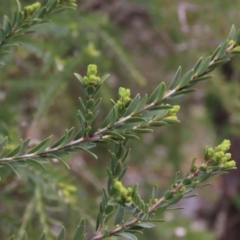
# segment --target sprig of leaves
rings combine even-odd
[[[168,207],[178,202],[183,198],[189,198],[197,195],[191,193],[195,188],[206,185],[201,183],[216,175],[226,174],[228,170],[236,169],[236,162],[231,159],[231,154],[227,152],[230,148],[230,140],[225,140],[215,148],[206,148],[204,154],[204,160],[200,166],[196,165],[196,159],[193,159],[192,164],[189,171],[183,179],[179,179],[180,174],[178,172],[176,175],[175,181],[160,199],[158,196],[158,188],[155,184],[152,191],[152,197],[148,202],[144,202],[140,197],[137,191],[137,185],[128,188],[124,187],[121,181],[122,178],[118,178],[119,174],[126,173],[126,171],[118,170],[116,176],[116,169],[123,169],[123,167],[117,167],[125,157],[121,159],[120,155],[116,158],[116,154],[111,154],[112,158],[111,167],[112,165],[112,171],[107,170],[109,175],[108,188],[108,194],[104,192],[98,216],[97,232],[93,236],[88,238],[88,240],[92,240],[103,239],[112,236],[123,236],[129,240],[133,240],[137,239],[136,234],[147,228],[153,228],[154,226],[153,222],[164,221],[158,218],[165,210],[175,210]],[[116,212],[115,226],[112,230],[108,230],[106,225],[104,226],[106,219],[112,218]],[[125,221],[124,214],[126,211],[133,217],[129,220]],[[122,145],[118,148],[126,155]],[[114,207],[110,207],[112,204]],[[105,217],[107,211],[107,217]]]
[[[15,38],[31,32],[33,31],[28,29],[37,24],[45,23],[47,21],[42,19],[51,14],[68,9],[75,9],[77,5],[75,4],[76,0],[50,0],[43,6],[38,2],[27,6],[23,8],[22,7],[19,0],[16,0],[18,9],[14,14],[11,21],[8,16],[5,15],[2,25],[0,25],[0,55],[3,55],[9,53],[9,48],[19,45],[15,43],[8,43]]]
[[[167,104],[168,99],[183,95],[196,90],[191,87],[200,82],[212,78],[208,74],[216,68],[229,61],[235,54],[240,52],[240,31],[236,32],[234,25],[231,29],[228,39],[214,51],[212,55],[206,58],[202,58],[195,64],[194,68],[186,73],[181,78],[181,68],[178,69],[168,89],[164,83],[160,83],[150,96],[144,95],[142,98],[138,93],[132,100],[130,96],[130,90],[126,89],[120,88],[119,95],[120,99],[116,102],[112,101],[114,105],[103,122],[101,128],[94,132],[92,129],[92,123],[96,118],[98,113],[97,109],[102,99],[95,96],[102,85],[109,75],[106,75],[100,78],[97,75],[97,69],[95,65],[90,65],[86,76],[82,77],[78,74],[75,75],[83,86],[85,91],[85,98],[80,100],[80,110],[78,114],[81,126],[79,132],[73,137],[73,128],[67,131],[51,146],[51,136],[42,141],[32,149],[28,150],[30,139],[21,141],[20,145],[10,151],[7,150],[8,144],[7,136],[0,144],[0,164],[4,164],[9,167],[15,162],[20,162],[27,163],[27,160],[35,160],[40,164],[44,161],[56,158],[62,162],[62,156],[68,155],[72,152],[80,151],[84,151],[96,158],[98,157],[88,149],[95,147],[98,142],[117,142],[127,139],[137,139],[139,134],[152,132],[152,127],[163,126],[178,122],[176,114],[180,107]]]

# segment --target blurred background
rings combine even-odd
[[[77,11],[66,11],[49,17],[50,23],[40,25],[33,28],[36,32],[18,39],[20,47],[12,49],[10,54],[0,58],[6,64],[1,68],[0,97],[0,140],[6,136],[10,137],[10,148],[19,143],[19,139],[31,138],[33,143],[53,134],[55,140],[74,125],[76,131],[80,127],[76,114],[79,107],[79,96],[83,96],[83,91],[77,79],[73,75],[74,71],[84,76],[88,63],[97,64],[100,77],[108,72],[111,76],[101,89],[100,94],[103,98],[98,119],[94,122],[97,128],[111,107],[110,99],[117,100],[119,87],[130,88],[133,97],[136,93],[149,94],[162,81],[169,83],[174,75],[178,67],[182,66],[184,72],[191,69],[200,57],[212,54],[216,47],[226,39],[232,25],[240,29],[240,1],[228,0],[197,0],[193,1],[143,0],[79,0]],[[182,107],[179,114],[180,124],[154,129],[154,134],[142,135],[141,140],[130,142],[131,152],[127,163],[130,168],[124,180],[127,186],[138,182],[142,198],[149,199],[152,184],[158,184],[161,195],[172,182],[177,171],[186,174],[193,158],[198,157],[200,163],[204,147],[218,145],[224,138],[231,139],[233,159],[240,163],[240,67],[240,57],[235,57],[231,62],[213,72],[214,78],[196,86],[198,91],[185,96],[176,102]],[[63,224],[66,228],[70,240],[82,216],[87,219],[90,234],[96,218],[102,188],[106,186],[106,168],[110,161],[107,150],[113,147],[109,145],[102,145],[93,150],[100,158],[96,160],[85,154],[76,154],[64,159],[71,165],[71,171],[65,169],[63,165],[54,163],[46,165],[47,173],[35,168],[19,169],[21,180],[17,179],[10,170],[1,170],[0,223],[0,239],[6,239],[13,233],[19,236],[26,230],[30,239],[37,239],[44,229],[49,239],[53,239],[50,234],[59,232]],[[138,235],[139,239],[150,239],[173,240],[178,239],[193,240],[240,240],[240,170],[233,170],[229,175],[212,179],[212,185],[194,191],[200,196],[182,201],[177,206],[185,206],[183,211],[167,211],[163,217],[165,223],[157,223],[155,229],[147,232],[142,236]],[[0,10],[1,22],[4,14],[11,16],[17,8],[15,0],[2,0]],[[31,0],[20,0],[23,6],[35,3]]]

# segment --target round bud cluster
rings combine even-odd
[[[118,192],[118,196],[116,200],[121,203],[127,203],[132,202],[133,190],[131,187],[125,188],[120,181],[115,181],[114,186],[114,187],[117,191]]]
[[[25,7],[23,13],[24,14],[24,18],[27,18],[28,17],[38,10],[41,6],[42,5],[38,2],[37,2],[33,4]]]
[[[118,109],[122,110],[126,108],[130,103],[132,99],[130,97],[130,89],[125,89],[127,88],[120,87],[119,90],[119,99],[116,104],[117,104]]]
[[[179,105],[175,105],[168,111],[168,115],[172,116],[176,116],[177,112],[180,110],[180,106]]]
[[[225,170],[233,168],[237,167],[236,166],[236,162],[233,160],[231,160],[231,154],[226,152],[230,149],[230,141],[228,140],[224,140],[223,142],[214,149],[212,148],[206,148],[205,151],[205,162],[208,162],[211,166],[215,166],[217,165],[221,168],[219,169]]]
[[[169,110],[167,116],[163,119],[167,121],[172,121],[172,123],[174,123],[178,121],[177,115],[176,115],[179,110],[180,110],[180,106],[179,105],[175,105],[170,109]],[[168,106],[168,105],[170,106],[169,104],[165,104]]]
[[[100,79],[97,75],[96,77],[97,71],[97,66],[93,64],[89,64],[91,65],[88,65],[87,72],[87,76],[85,76],[83,77],[83,81],[86,86],[90,85],[94,85],[94,86],[99,84],[100,80]]]
[[[66,184],[64,183],[59,183],[58,186],[60,190],[62,195],[64,198],[66,202],[74,202],[76,201],[74,193],[75,194],[77,190],[77,188],[75,186]]]

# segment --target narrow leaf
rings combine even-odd
[[[140,96],[138,93],[133,100],[131,102],[127,108],[123,115],[123,117],[130,115],[134,113],[134,111],[138,105],[140,100]]]
[[[78,147],[78,148],[88,153],[96,159],[98,159],[97,155],[96,155],[87,149],[83,147],[79,146]]]
[[[45,234],[44,232],[39,240],[46,240],[45,235]]]
[[[5,137],[0,143],[0,156],[1,156],[3,152],[5,147],[8,143],[8,137]]]
[[[229,33],[228,40],[235,40],[236,30],[235,26],[233,24]]]
[[[65,240],[65,230],[63,226],[61,230],[61,231],[58,236],[57,239],[58,240]]]
[[[25,161],[29,164],[31,164],[41,168],[42,169],[46,171],[47,169],[39,162],[34,159],[28,159]]]
[[[131,233],[127,232],[120,232],[122,233],[118,233],[117,236],[121,236],[126,238],[130,240],[137,240],[137,237]]]
[[[27,240],[28,239],[26,233],[24,233],[21,239],[22,240]]]
[[[117,115],[116,108],[117,107],[113,107],[103,122],[101,126],[101,128],[108,127],[109,127],[115,122],[116,122]]]
[[[105,133],[104,131],[104,136],[108,135],[118,138],[116,139],[125,140],[125,138],[120,134],[116,132],[112,131],[106,131]]]
[[[51,141],[52,137],[53,136],[51,136],[47,138],[41,142],[36,146],[33,148],[27,153],[31,154],[29,153],[35,153],[37,154],[43,152],[49,145]]]
[[[55,154],[50,154],[49,157],[58,159],[67,169],[70,169],[70,166],[68,164]]]
[[[149,104],[153,102],[156,102],[160,100],[161,95],[163,96],[165,92],[165,88],[166,88],[165,84],[163,82],[158,85],[158,86],[153,92],[149,98],[147,102]]]
[[[176,87],[179,89],[183,88],[183,87],[187,86],[190,81],[191,80],[194,73],[194,70],[191,70],[189,71],[185,74],[184,75],[179,82],[178,86]]]
[[[180,66],[174,76],[170,84],[169,88],[170,90],[174,89],[177,85],[181,75],[181,66]]]
[[[82,76],[77,73],[74,73],[75,77],[80,81],[83,86],[84,84]]]
[[[156,227],[155,226],[155,225],[149,222],[142,222],[139,224],[137,225],[140,226],[144,228],[148,228],[148,229]]]
[[[223,57],[226,53],[226,52],[228,45],[228,41],[225,41],[220,47],[218,53],[216,55],[215,59],[219,59]]]
[[[81,240],[81,239],[83,236],[85,232],[86,223],[84,219],[82,219],[79,224],[76,230],[73,240]]]
[[[16,175],[20,180],[20,177],[18,173],[12,165],[6,162],[3,163],[3,164],[10,168]]]
[[[102,84],[109,78],[110,74],[108,74],[104,75],[102,78],[101,76],[100,83],[99,82],[100,86]]]
[[[124,209],[120,206],[119,205],[118,209],[114,223],[114,225],[121,224],[123,220],[124,216]]]
[[[202,61],[197,70],[196,71],[196,75],[198,76],[204,73],[207,69],[211,60],[211,56],[207,57],[206,59],[202,60]]]
[[[135,113],[133,114],[137,113],[143,109],[147,101],[147,95],[144,95],[144,96],[140,101],[138,105],[136,107],[133,113]]]
[[[153,186],[152,195],[152,196],[153,201],[156,197],[157,199],[158,191],[158,186],[156,185]]]

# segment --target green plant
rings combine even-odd
[[[86,76],[82,77],[76,73],[76,77],[80,82],[84,90],[84,97],[80,99],[80,108],[78,115],[80,125],[79,130],[74,136],[74,129],[66,130],[62,137],[51,145],[52,135],[34,146],[30,146],[30,139],[22,140],[19,145],[8,144],[8,137],[3,138],[0,144],[0,161],[2,179],[14,172],[18,177],[24,173],[30,176],[32,182],[40,182],[34,190],[34,198],[29,204],[23,218],[26,220],[30,218],[29,210],[36,206],[44,232],[40,239],[52,239],[52,234],[44,210],[43,196],[42,192],[47,191],[43,179],[46,178],[57,186],[57,190],[61,190],[64,196],[71,202],[71,194],[76,188],[59,180],[57,176],[47,173],[44,165],[56,159],[69,168],[68,163],[61,158],[74,152],[84,151],[97,159],[97,156],[90,150],[99,144],[110,143],[114,150],[110,152],[111,164],[107,170],[108,178],[107,186],[103,191],[98,214],[96,218],[96,231],[91,235],[86,233],[86,221],[82,219],[73,239],[89,239],[93,240],[106,238],[114,236],[120,236],[130,239],[137,239],[135,235],[144,229],[154,227],[153,222],[163,221],[157,217],[183,198],[192,197],[191,191],[213,176],[223,174],[232,169],[236,169],[236,164],[228,151],[230,147],[230,142],[225,140],[215,148],[206,148],[204,154],[204,160],[199,166],[193,161],[186,176],[182,180],[177,172],[175,180],[162,197],[158,196],[158,186],[153,186],[151,198],[145,201],[139,196],[137,184],[126,187],[122,181],[127,169],[125,162],[130,150],[127,145],[130,141],[139,139],[138,135],[153,132],[152,128],[174,124],[179,122],[176,115],[180,108],[178,105],[172,106],[168,101],[194,91],[193,86],[200,82],[212,78],[208,74],[216,68],[230,61],[233,56],[240,51],[240,32],[236,32],[232,26],[228,39],[216,49],[212,55],[206,58],[201,58],[196,64],[193,69],[181,76],[181,68],[178,69],[169,87],[166,87],[165,83],[160,83],[149,97],[147,95],[131,97],[130,89],[119,88],[119,97],[116,101],[111,100],[113,106],[100,126],[96,127],[93,124],[98,115],[98,109],[101,99],[98,95],[98,91],[109,76],[99,77],[97,73],[97,65],[89,64]],[[75,1],[67,0],[63,1],[51,0],[43,7],[38,3],[25,7],[23,11],[18,1],[18,10],[15,14],[12,23],[6,16],[1,29],[0,42],[0,51],[3,55],[9,47],[14,46],[10,41],[15,37],[28,32],[29,27],[44,22],[43,18],[46,14],[69,8],[75,8]],[[65,239],[65,231],[63,227],[57,239]],[[19,231],[18,239],[27,239],[26,234]],[[25,167],[23,171],[21,167]]]

